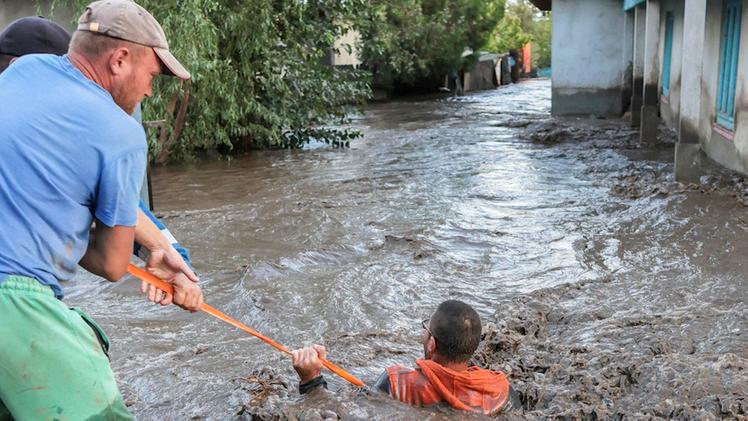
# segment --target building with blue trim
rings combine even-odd
[[[640,127],[642,141],[655,143],[658,124],[662,121],[679,132],[675,156],[676,179],[683,181],[698,181],[701,152],[730,169],[748,173],[748,99],[748,65],[748,29],[747,0],[551,0],[530,0],[543,10],[553,10],[552,68],[553,92],[552,112],[556,115],[581,114],[594,114],[618,117],[630,109],[631,125]]]

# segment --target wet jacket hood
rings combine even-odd
[[[466,372],[456,372],[430,360],[419,359],[415,362],[419,368],[415,370],[397,366],[388,368],[392,396],[403,402],[416,405],[429,405],[440,402],[446,402],[456,409],[492,416],[500,412],[508,400],[510,384],[506,377],[503,373],[471,367]]]

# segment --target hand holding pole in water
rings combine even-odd
[[[233,319],[212,307],[207,304],[203,303],[200,309],[226,322],[247,332],[287,354],[292,355],[288,349],[241,323]],[[169,294],[173,293],[171,286],[142,269],[130,263],[127,271],[134,276],[156,287]],[[357,386],[366,386],[363,382],[354,376],[337,366],[324,359],[321,359],[322,364],[331,371],[348,381]]]

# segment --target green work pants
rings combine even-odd
[[[134,420],[124,403],[119,391],[102,343],[108,342],[106,337],[97,325],[91,321],[87,323],[79,312],[70,309],[54,296],[52,289],[31,278],[10,275],[0,286],[0,421],[55,421]]]

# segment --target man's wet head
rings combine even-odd
[[[144,96],[151,96],[153,77],[161,73],[178,77],[187,81],[191,76],[169,51],[164,31],[156,20],[143,8],[130,0],[106,0],[91,3],[78,21],[78,28],[74,35],[70,44],[69,57],[76,67],[82,67],[87,76],[111,93],[115,103],[130,115]]]
[[[423,340],[425,357],[441,364],[466,364],[476,350],[481,340],[481,324],[480,317],[474,309],[461,301],[449,300],[440,304],[429,320],[423,322],[426,329]]]

